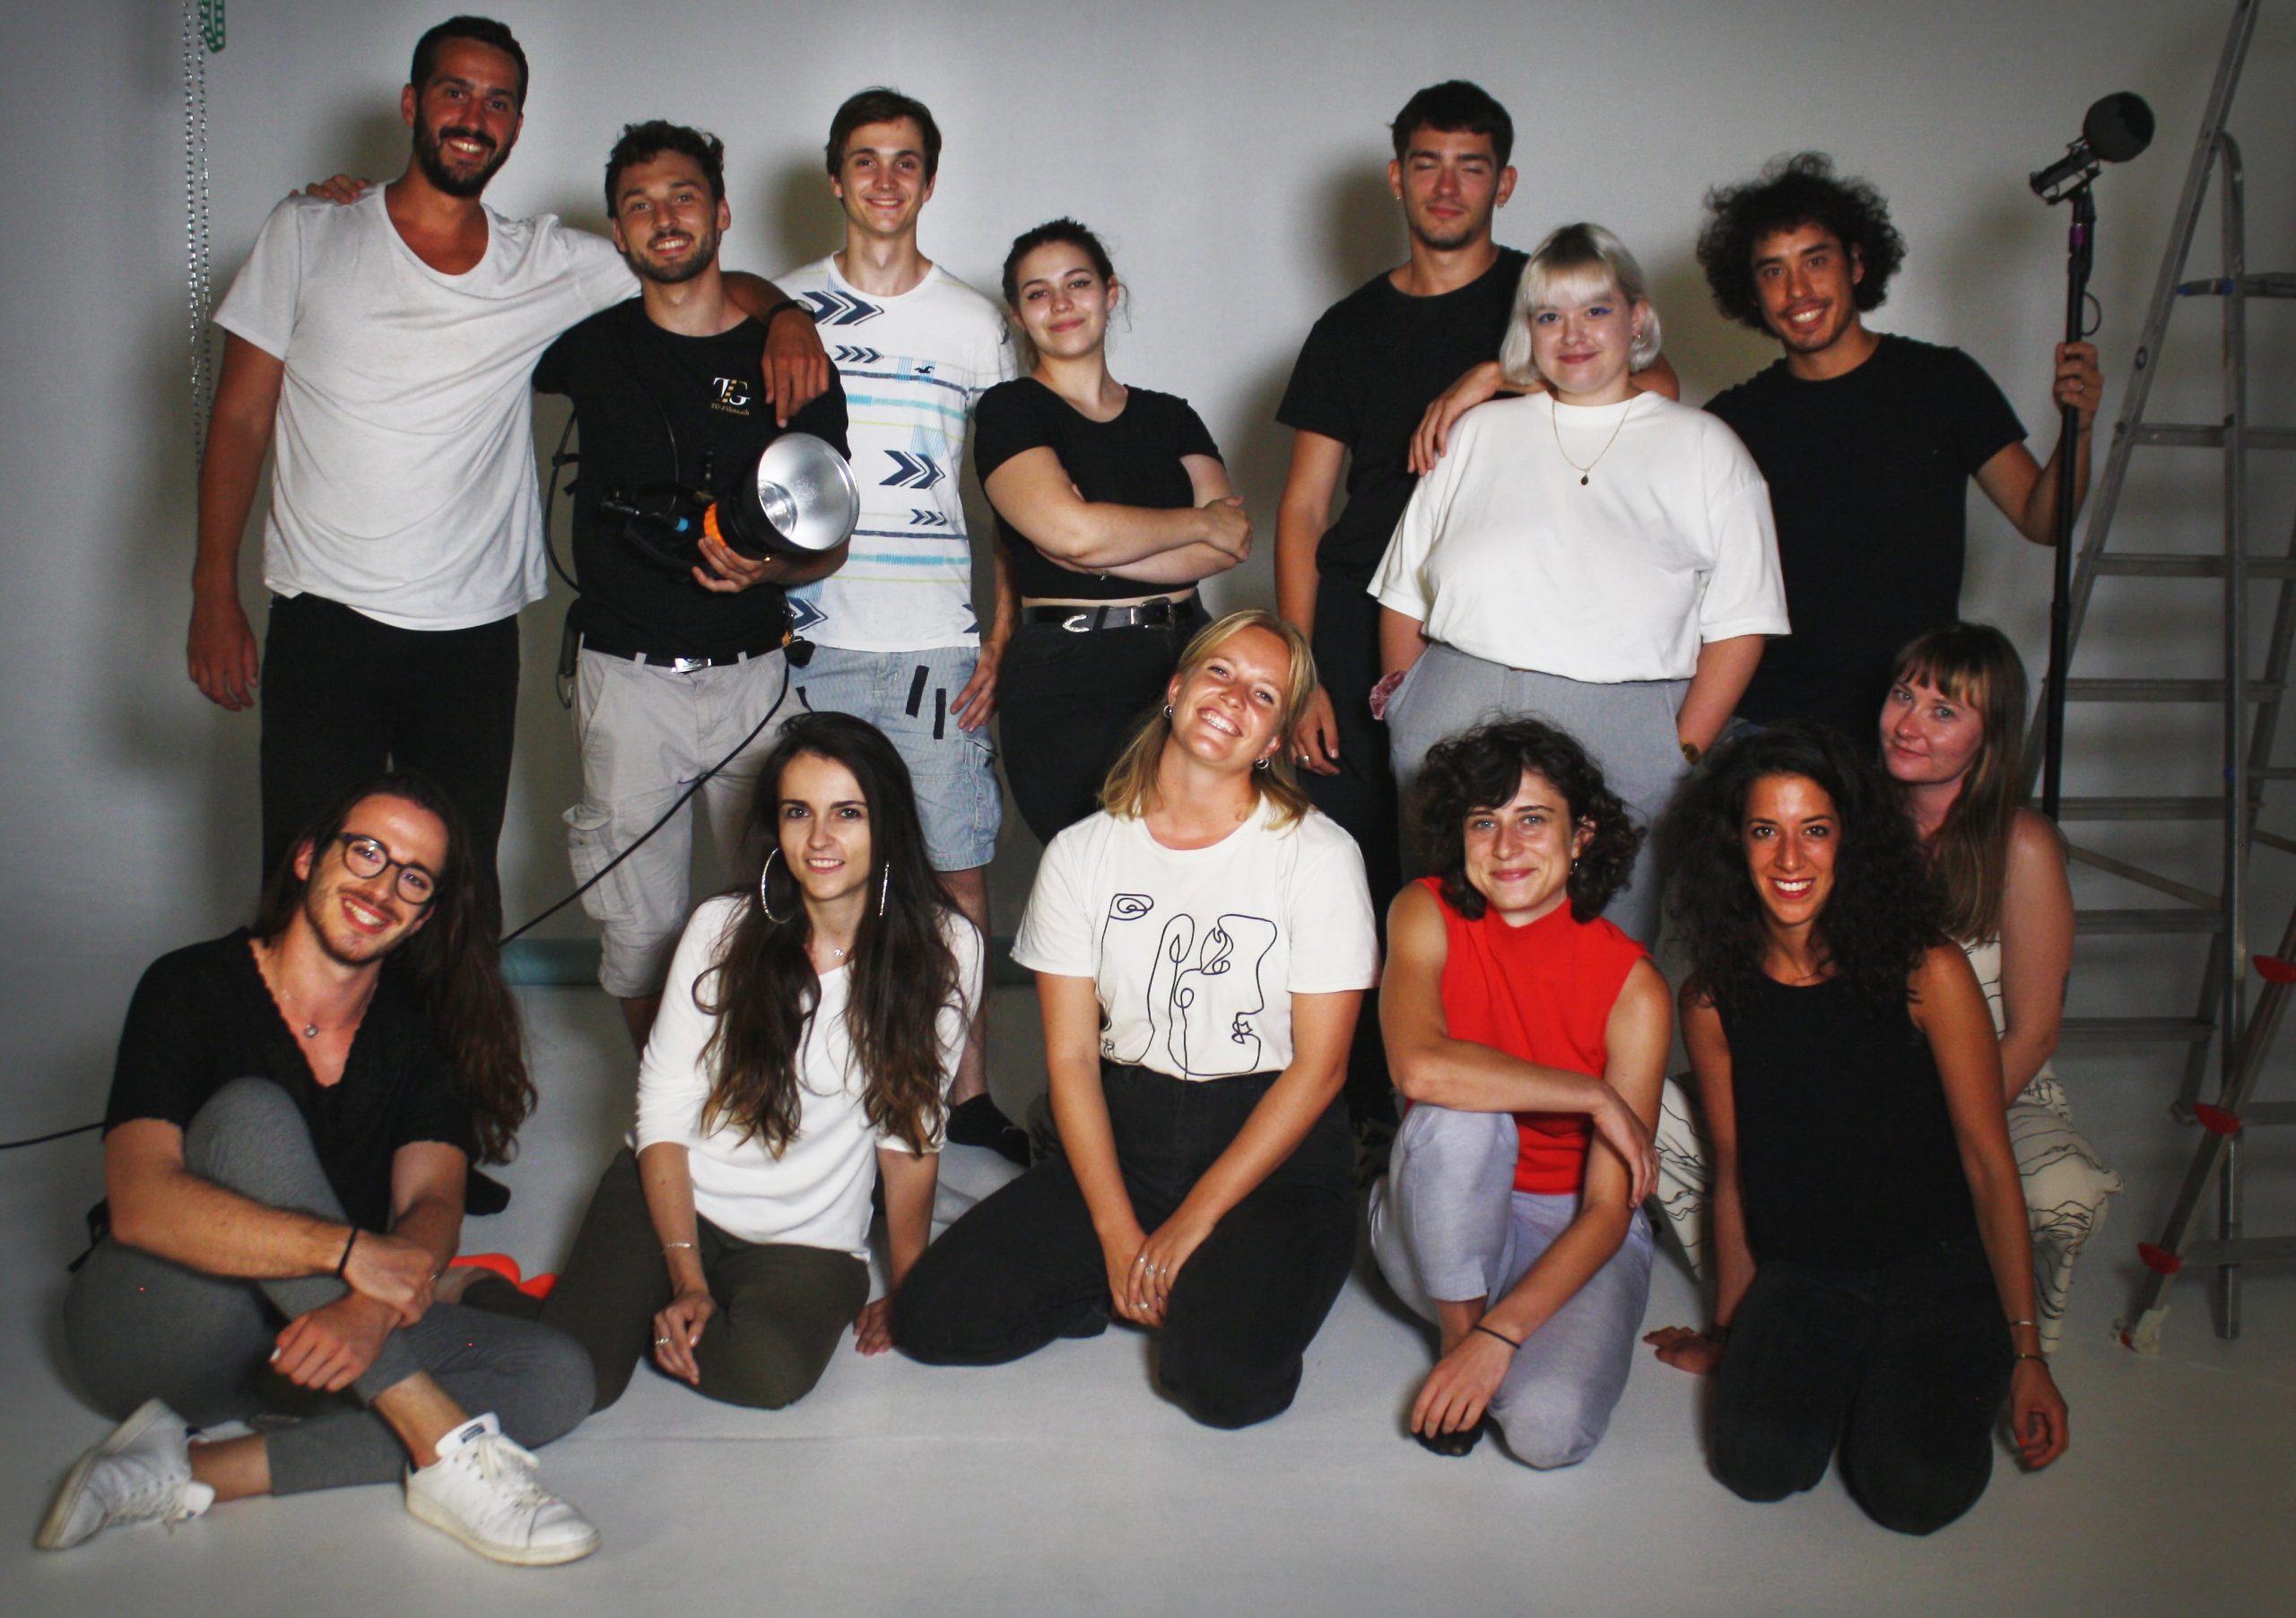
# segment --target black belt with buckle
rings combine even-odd
[[[1166,600],[1125,605],[1086,607],[1039,605],[1022,608],[1022,624],[1050,624],[1072,633],[1087,633],[1100,630],[1135,628],[1180,628],[1195,603],[1193,597],[1178,601]]]
[[[715,656],[675,656],[601,647],[585,634],[582,640],[582,648],[612,658],[639,662],[649,666],[665,668],[682,673],[710,668],[731,666],[770,654],[778,647]]]

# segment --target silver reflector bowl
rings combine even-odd
[[[859,488],[845,458],[818,436],[792,431],[775,439],[761,455],[751,475],[737,491],[711,508],[704,526],[737,552],[754,559],[771,553],[819,553],[844,543],[852,534],[859,516]]]

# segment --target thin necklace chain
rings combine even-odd
[[[1615,442],[1636,401],[1630,397],[1604,448],[1592,461],[1582,467],[1570,457],[1561,439],[1559,424],[1560,400],[1551,403],[1550,422],[1558,452],[1566,462],[1580,474],[1578,480],[1582,486],[1588,484],[1590,473],[1607,454],[1609,449]]]

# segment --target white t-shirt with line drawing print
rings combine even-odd
[[[834,575],[788,592],[792,622],[798,633],[821,645],[865,651],[908,651],[978,643],[979,630],[973,606],[974,563],[959,485],[971,409],[983,391],[1018,374],[1009,332],[998,305],[934,265],[917,287],[894,298],[863,293],[839,275],[832,256],[787,273],[776,282],[788,296],[806,302],[846,393],[852,466],[860,490],[861,515],[844,565]]]
[[[1318,812],[1279,830],[1265,799],[1254,815],[1216,845],[1182,851],[1160,845],[1142,820],[1099,813],[1061,832],[1046,849],[1012,953],[1016,962],[1034,971],[1094,979],[1101,1012],[1103,1057],[1187,1080],[1210,1080],[1285,1068],[1293,1057],[1290,995],[1368,989],[1377,982],[1379,953],[1361,857],[1352,838]]]

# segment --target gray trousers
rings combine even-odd
[[[156,1396],[195,1424],[212,1424],[278,1410],[300,1417],[265,1436],[274,1493],[396,1480],[408,1461],[404,1445],[366,1404],[417,1372],[428,1372],[469,1414],[493,1412],[509,1437],[534,1448],[572,1429],[589,1410],[593,1375],[583,1348],[551,1328],[439,1304],[414,1325],[392,1331],[372,1365],[342,1395],[300,1390],[270,1370],[270,1356],[284,1323],[345,1295],[346,1284],[329,1274],[258,1282],[204,1274],[108,1238],[96,1247],[70,1285],[65,1307],[65,1349],[77,1379],[100,1407],[118,1418]],[[293,1100],[268,1079],[242,1078],[222,1088],[185,1131],[185,1164],[191,1172],[266,1205],[340,1221],[344,1216]]]
[[[1500,1298],[1514,1287],[1577,1216],[1577,1196],[1542,1196],[1512,1189],[1519,1139],[1511,1114],[1455,1111],[1422,1103],[1412,1106],[1394,1144],[1388,1176],[1374,1186],[1370,1207],[1373,1250],[1384,1275],[1405,1304],[1431,1321],[1437,1302]],[[1648,1222],[1638,1211],[1618,1251],[1518,1349],[1488,1410],[1514,1457],[1536,1468],[1573,1465],[1596,1448],[1626,1384],[1648,1296],[1653,1242]]]
[[[1674,726],[1688,681],[1592,683],[1495,664],[1439,642],[1430,645],[1389,700],[1386,717],[1396,786],[1406,802],[1421,764],[1435,744],[1482,723],[1503,718],[1536,718],[1566,731],[1578,740],[1639,825],[1655,828],[1689,771]],[[1656,947],[1662,884],[1651,839],[1645,839],[1628,886],[1612,900],[1604,915],[1638,942]],[[1425,869],[1412,849],[1405,848],[1406,873]],[[1416,838],[1416,829],[1406,824],[1406,839]]]

